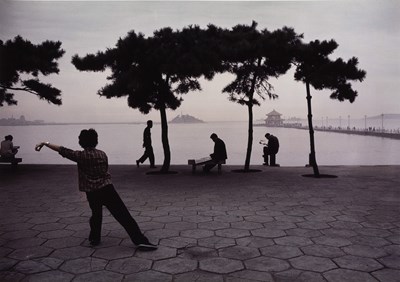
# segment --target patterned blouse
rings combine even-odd
[[[103,151],[93,148],[87,148],[82,151],[74,151],[70,149],[64,147],[60,147],[59,154],[64,157],[72,161],[76,162],[78,166],[79,186],[79,190],[85,192],[91,192],[102,188],[112,183],[110,174],[108,170],[108,159],[107,155]]]

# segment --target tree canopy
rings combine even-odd
[[[152,37],[145,38],[143,34],[130,31],[126,37],[119,39],[115,47],[96,54],[89,54],[83,57],[75,55],[71,61],[80,71],[103,71],[107,68],[111,69],[112,75],[108,78],[111,82],[99,90],[98,94],[107,98],[128,96],[128,106],[139,109],[145,115],[152,109],[168,108],[174,110],[181,105],[182,99],[180,95],[196,90],[201,90],[198,80],[202,75],[209,79],[213,78],[214,73],[206,62],[208,52],[204,38],[205,31],[196,26],[191,26],[176,32],[170,28],[165,28],[155,31]]]
[[[233,27],[231,31],[227,31],[226,39],[226,49],[224,63],[227,71],[235,75],[235,80],[224,88],[223,92],[229,93],[230,100],[243,105],[260,105],[260,99],[264,100],[268,97],[273,99],[279,96],[273,93],[273,86],[267,81],[271,77],[277,77],[285,73],[290,69],[293,58],[293,52],[291,46],[297,43],[301,35],[297,35],[292,28],[285,27],[271,32],[267,29],[257,30],[257,23],[253,22],[251,26],[239,25]],[[253,94],[257,94],[256,98]]]
[[[333,61],[328,57],[339,46],[334,40],[324,41],[315,40],[305,44],[299,45],[298,51],[295,60],[297,65],[294,77],[296,81],[301,81],[304,83],[308,83],[317,90],[328,89],[332,90],[330,97],[340,101],[349,100],[352,104],[357,96],[357,91],[353,90],[350,81],[363,81],[366,75],[366,72],[357,68],[358,64],[358,59],[354,56],[346,62],[341,57]]]
[[[47,76],[53,73],[59,73],[57,60],[62,57],[65,51],[61,49],[61,42],[48,41],[48,40],[36,45],[24,39],[20,36],[16,36],[13,40],[9,40],[4,42],[0,39],[0,107],[5,103],[9,105],[17,105],[17,100],[15,100],[13,91],[24,91],[35,95],[55,105],[61,105],[61,91],[50,84],[43,83],[39,79],[39,75]]]

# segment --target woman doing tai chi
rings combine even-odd
[[[83,129],[79,136],[79,145],[84,149],[75,151],[68,148],[47,142],[42,142],[36,145],[35,150],[39,151],[45,146],[57,152],[62,156],[78,164],[79,190],[86,193],[87,199],[92,212],[90,220],[90,228],[89,241],[92,246],[100,244],[101,238],[102,212],[102,207],[106,206],[115,219],[124,227],[133,243],[138,246],[138,250],[148,251],[157,249],[156,245],[150,243],[149,241],[141,231],[137,223],[133,218],[113,186],[108,168],[108,157],[103,151],[96,149],[98,142],[98,133],[93,129]]]

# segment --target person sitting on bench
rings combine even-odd
[[[19,147],[20,146],[14,146],[12,140],[13,140],[13,136],[11,135],[7,135],[3,141],[1,143],[0,154],[2,158],[7,159],[14,159],[16,154],[17,154]]]
[[[203,171],[208,172],[215,166],[216,166],[217,162],[221,161],[225,161],[227,158],[227,153],[225,143],[219,138],[218,138],[217,134],[213,133],[212,133],[210,137],[213,141],[215,143],[214,146],[214,151],[210,156],[212,160],[203,167]]]
[[[268,140],[268,144],[263,148],[264,165],[269,166],[267,165],[274,166],[278,166],[276,163],[276,154],[278,153],[279,149],[279,141],[277,137],[269,133],[266,133],[265,136]],[[270,155],[270,164],[268,158]]]

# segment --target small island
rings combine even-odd
[[[177,115],[175,118],[170,121],[170,123],[203,123],[205,122],[201,120],[189,115],[185,115],[181,114],[182,115]]]

